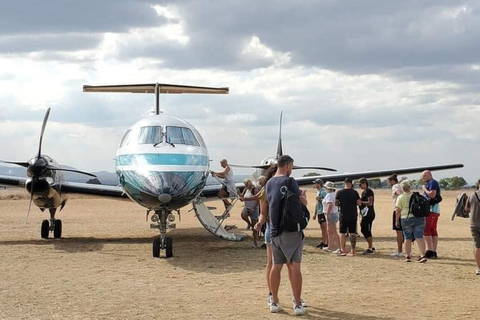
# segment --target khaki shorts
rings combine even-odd
[[[480,227],[471,227],[471,231],[474,242],[475,248],[480,249]]]

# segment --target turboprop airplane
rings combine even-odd
[[[63,209],[68,199],[68,194],[62,191],[62,185],[65,181],[62,171],[73,172],[95,177],[95,175],[85,172],[71,169],[61,168],[57,162],[49,156],[42,153],[42,142],[46,126],[50,112],[50,108],[46,111],[41,130],[39,146],[37,154],[26,162],[0,161],[3,163],[13,164],[27,168],[26,172],[27,176],[24,180],[17,180],[7,177],[0,177],[0,183],[7,184],[17,184],[25,187],[26,191],[30,194],[29,206],[25,223],[27,222],[31,207],[32,201],[42,212],[48,209],[50,214],[50,219],[43,220],[41,226],[41,237],[47,239],[51,231],[55,238],[60,238],[62,233],[62,221],[55,218],[57,209]]]
[[[241,241],[244,236],[231,233],[226,230],[219,219],[212,214],[204,202],[205,197],[216,196],[221,186],[206,186],[206,180],[209,173],[209,161],[207,148],[199,132],[185,120],[160,113],[159,98],[161,93],[177,93],[228,94],[229,88],[212,88],[162,84],[91,86],[83,86],[83,92],[114,92],[155,93],[156,105],[155,115],[139,121],[126,131],[118,147],[115,167],[121,186],[110,186],[80,183],[64,182],[60,185],[63,192],[93,194],[111,197],[128,197],[147,209],[147,213],[153,211],[151,228],[159,229],[160,236],[153,239],[153,257],[160,257],[160,251],[164,248],[166,257],[173,257],[173,239],[166,236],[167,229],[175,227],[175,213],[191,202],[198,219],[208,231],[220,238],[233,241]],[[461,164],[421,167],[322,176],[323,180],[342,181],[346,176],[354,179],[386,176],[393,173],[404,174],[420,172],[424,170],[438,170],[464,167]],[[265,158],[259,166],[252,166],[259,170],[258,175],[283,154],[281,131],[276,156]],[[25,183],[25,179],[0,176],[0,183],[14,185]],[[319,176],[298,178],[299,184],[310,184]],[[301,167],[329,170],[334,169],[319,167]]]

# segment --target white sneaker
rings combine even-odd
[[[338,254],[342,251],[339,249],[337,249],[331,252],[334,254]]]
[[[280,304],[278,303],[274,303],[273,300],[270,306],[270,312],[273,313],[277,313],[283,310]]]
[[[391,252],[390,256],[395,257],[402,257],[403,255],[403,253],[402,252],[398,252],[396,251],[392,253]]]
[[[477,268],[476,275],[480,276],[480,268]]]
[[[307,306],[308,308],[308,304],[302,299],[300,299],[300,300],[302,307],[306,308]],[[295,305],[295,299],[293,295],[292,296],[293,307],[295,307],[296,303]]]
[[[269,293],[267,303],[269,307],[272,305],[273,301],[273,296],[274,295],[270,294]]]
[[[295,306],[294,309],[294,315],[297,316],[305,314],[305,310],[303,306]]]

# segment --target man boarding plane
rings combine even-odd
[[[217,218],[213,216],[203,202],[203,197],[216,196],[221,186],[205,186],[209,170],[208,151],[200,133],[190,124],[184,120],[160,113],[159,100],[160,93],[183,93],[228,94],[229,88],[214,88],[159,84],[134,85],[84,86],[84,92],[113,92],[154,93],[156,98],[156,114],[138,122],[128,129],[121,141],[117,151],[116,170],[121,186],[119,187],[64,182],[61,187],[63,192],[84,193],[118,197],[126,195],[139,204],[154,212],[151,219],[155,224],[151,226],[160,230],[160,236],[153,239],[153,257],[159,257],[161,249],[165,249],[166,258],[173,256],[173,243],[171,238],[166,236],[167,228],[173,228],[175,218],[172,212],[177,211],[191,202],[198,219],[209,232],[223,239],[235,241],[241,240],[243,236],[233,234],[226,231]],[[410,168],[348,174],[352,178],[363,176],[368,178],[389,175],[393,173],[404,174],[419,172],[427,169],[434,170],[457,168],[464,165],[446,165],[415,168]],[[18,185],[23,179],[0,176],[0,183]],[[319,176],[296,179],[301,184],[310,184]],[[333,181],[341,180],[347,175],[331,175],[323,177]],[[282,153],[280,136],[277,156]]]

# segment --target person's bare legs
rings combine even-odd
[[[411,257],[412,251],[412,240],[406,239],[405,242],[405,253],[407,257]]]
[[[284,264],[273,264],[272,268],[270,272],[270,282],[273,301],[275,304],[279,303],[279,299],[278,294],[281,278],[281,272],[283,265]]]
[[[351,233],[350,235],[351,251],[351,252],[355,253],[356,246],[357,236],[355,233]]]
[[[292,290],[296,306],[300,306],[302,305],[301,301],[302,283],[301,264],[297,262],[290,262],[292,263],[287,263],[287,267]]]
[[[420,239],[416,239],[416,241],[418,245],[420,253],[422,257],[425,256],[426,248],[425,239],[423,238],[418,238]]]
[[[322,240],[324,244],[329,244],[329,240],[327,227],[327,223],[325,222],[321,223],[320,225],[322,233]]]
[[[257,247],[257,243],[259,236],[258,232],[252,227],[253,239],[253,243],[255,247]],[[255,225],[258,221],[258,219],[253,219],[252,217],[251,222],[252,220],[251,225],[251,226],[255,226]]]
[[[432,236],[424,236],[424,237],[426,244],[426,249],[432,251],[433,251],[433,249]]]
[[[403,251],[403,235],[402,231],[396,230],[397,236],[397,251],[398,253],[402,253]]]
[[[225,190],[221,189],[218,194],[218,196],[223,202],[226,210],[227,208],[227,207],[231,205],[231,204],[228,199],[227,199],[229,195]]]
[[[474,255],[477,265],[478,268],[480,268],[480,248],[475,248],[474,251]]]
[[[250,221],[248,209],[245,206],[242,210],[241,214],[241,218],[247,223],[247,229],[248,229],[256,224]]]
[[[373,246],[373,237],[369,237],[367,238],[366,239],[368,245],[368,248],[372,248]]]
[[[331,223],[329,224],[328,225],[329,237],[329,241],[328,245],[329,250],[336,250],[336,249],[341,247],[340,244],[340,237],[338,233],[336,228],[336,224],[332,223]]]
[[[273,256],[271,246],[271,244],[267,244],[266,247],[267,259],[266,272],[266,276],[267,284],[269,291],[269,293],[272,293],[272,290],[270,278],[273,265]]]
[[[342,252],[346,253],[346,234],[343,234],[343,232],[340,236],[341,241],[340,245],[341,247],[341,252]]]
[[[431,250],[435,252],[437,252],[438,238],[438,236],[433,236],[431,237],[432,241],[432,245],[431,248],[432,248]]]

